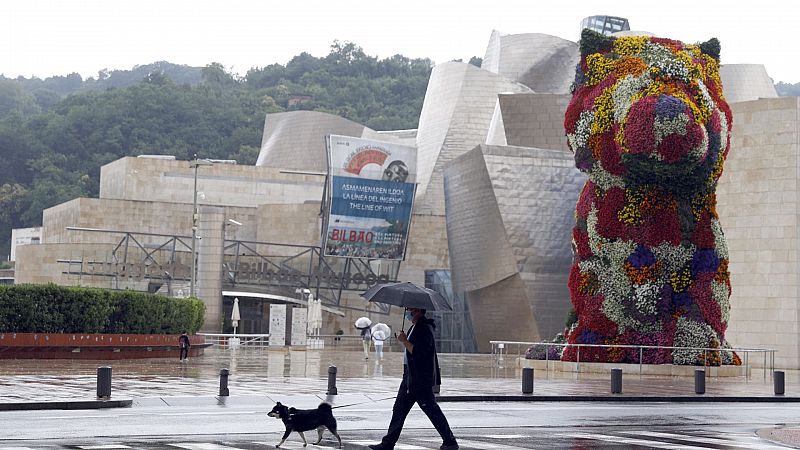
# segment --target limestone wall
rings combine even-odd
[[[324,178],[316,175],[305,175],[282,173],[277,168],[224,164],[197,167],[197,178],[198,204],[229,206],[252,207],[268,203],[301,203],[307,200],[320,201]],[[189,167],[189,161],[175,161],[156,159],[126,157],[101,167],[100,198],[192,204],[194,188],[194,169]]]
[[[798,177],[800,150],[800,101],[796,96],[745,102],[732,104],[734,121],[732,146],[718,188],[718,212],[729,247],[732,290],[730,319],[726,337],[733,347],[777,348],[776,364],[778,368],[800,369],[800,348],[798,320],[800,314],[798,250]]]

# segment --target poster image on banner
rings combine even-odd
[[[397,144],[329,134],[327,142],[330,172],[330,207],[325,238],[325,255],[330,256],[395,260],[404,260],[416,185],[416,148]]]

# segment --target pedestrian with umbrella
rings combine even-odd
[[[355,321],[355,327],[361,330],[360,334],[362,339],[362,343],[365,359],[368,359],[371,343],[372,337],[370,327],[372,322],[369,318],[365,317],[361,317]]]
[[[379,323],[374,325],[371,329],[372,337],[373,342],[375,346],[375,355],[377,360],[381,361],[383,357],[383,346],[384,342],[390,334],[391,330],[389,326],[383,323]]]
[[[447,420],[436,401],[433,390],[434,386],[440,385],[441,380],[434,334],[435,323],[425,316],[427,310],[451,310],[450,304],[438,292],[406,282],[407,283],[390,283],[373,286],[361,295],[369,301],[404,307],[405,311],[404,320],[409,320],[413,323],[406,334],[402,329],[395,337],[405,347],[403,376],[393,408],[393,412],[387,433],[378,444],[368,445],[371,450],[392,450],[400,437],[405,419],[415,402],[429,419],[444,441],[439,450],[457,450],[459,447]]]

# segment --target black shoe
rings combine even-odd
[[[459,450],[459,445],[455,442],[454,442],[450,444],[442,444],[439,449],[442,450]]]
[[[395,448],[392,446],[387,446],[382,443],[377,443],[379,444],[371,444],[367,447],[373,450],[392,450]]]

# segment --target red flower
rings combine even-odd
[[[626,147],[631,153],[638,154],[650,154],[655,148],[656,140],[653,126],[655,122],[657,97],[653,96],[648,96],[636,102],[630,107],[627,124],[625,125],[624,138],[624,143]]]
[[[595,203],[596,200],[595,185],[588,179],[582,190],[576,206],[576,213],[579,217],[584,219],[588,217],[589,212],[591,208]]]
[[[626,170],[621,159],[621,149],[614,138],[614,131],[609,131],[598,136],[591,142],[600,146],[600,159],[602,167],[611,174],[619,176],[624,174]]]
[[[623,189],[618,187],[613,187],[608,190],[603,198],[597,200],[598,208],[598,215],[597,232],[602,236],[608,239],[615,239],[623,237],[627,234],[626,226],[618,219],[618,213],[625,203],[625,193]]]
[[[671,134],[663,138],[655,150],[664,158],[667,163],[676,162],[686,157],[688,153],[699,145],[702,141],[706,131],[699,125],[690,119],[685,135],[679,134]],[[698,161],[702,161],[705,157],[706,149],[703,155]]]
[[[706,210],[701,213],[700,220],[695,225],[692,235],[692,243],[696,245],[700,249],[711,249],[715,248],[715,238],[710,221],[709,212]]]
[[[638,242],[650,247],[658,246],[665,241],[673,245],[679,245],[681,241],[681,230],[678,215],[676,210],[671,208],[660,208],[648,216],[644,224],[639,230]]]
[[[689,288],[689,293],[695,301],[700,309],[704,321],[716,332],[718,336],[723,336],[727,325],[722,323],[720,306],[712,296],[711,285],[716,273],[698,273],[694,281]]]
[[[578,258],[581,261],[585,260],[592,256],[593,254],[590,247],[588,239],[588,233],[579,229],[576,226],[573,230],[573,238],[576,244],[576,250]]]

